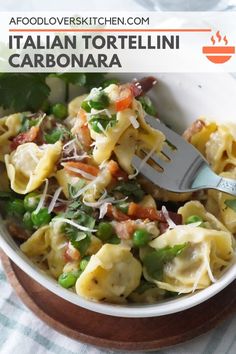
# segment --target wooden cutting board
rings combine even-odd
[[[236,313],[236,281],[221,292],[209,300],[195,307],[176,314],[151,318],[119,318],[95,313],[77,306],[57,296],[37,283],[21,270],[2,252],[1,257],[6,274],[12,286],[20,298],[31,311],[48,325],[71,338],[97,346],[111,349],[128,350],[154,350],[173,345],[183,342],[204,333],[213,328],[229,316]]]

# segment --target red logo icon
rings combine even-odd
[[[235,55],[235,47],[233,46],[228,46],[228,41],[226,36],[222,37],[219,30],[217,30],[215,37],[213,34],[211,37],[212,46],[204,46],[202,49],[203,54],[205,54],[208,60],[216,64],[221,64],[226,62],[231,58],[234,53]],[[224,42],[224,45],[216,45],[216,43],[219,44],[223,44]]]

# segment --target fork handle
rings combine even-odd
[[[215,189],[223,192],[229,194],[236,196],[236,181],[231,179],[226,178],[218,175],[214,173],[208,165],[204,165],[200,170],[197,176],[193,182],[192,184],[192,188],[197,189]]]

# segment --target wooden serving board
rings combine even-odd
[[[57,296],[40,285],[32,279],[15,265],[5,254],[1,253],[2,262],[9,281],[22,301],[42,320],[56,330],[70,337],[96,346],[122,350],[153,350],[177,344],[185,341],[204,333],[213,328],[225,319],[228,315],[236,313],[236,281],[221,292],[209,300],[195,307],[176,314],[151,318],[121,318],[103,315],[81,308]]]

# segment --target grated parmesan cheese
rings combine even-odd
[[[62,190],[62,187],[59,187],[55,192],[51,201],[48,208],[48,213],[51,213],[53,210],[55,206],[60,194]]]
[[[41,209],[44,205],[45,200],[47,195],[48,185],[49,181],[48,183],[48,179],[46,179],[45,182],[45,186],[42,194],[40,198],[39,203],[36,209],[35,210],[35,214],[37,214]]]
[[[138,129],[140,125],[138,121],[137,122],[137,117],[133,116],[130,116],[129,119],[131,123],[134,128],[134,129]]]
[[[60,222],[69,224],[82,231],[89,232],[95,232],[98,230],[94,229],[91,229],[87,227],[80,225],[75,222],[71,220],[66,218],[57,217],[51,222]]]
[[[169,226],[169,229],[172,229],[176,227],[177,226],[169,216],[169,214],[165,206],[162,206],[162,209],[161,209],[164,216]]]

